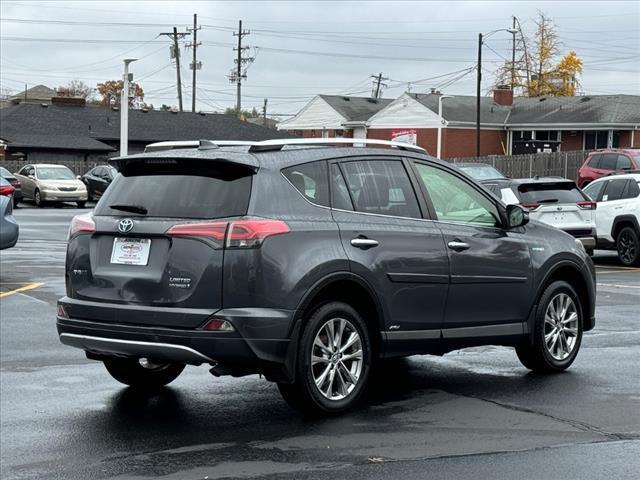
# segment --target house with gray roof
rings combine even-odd
[[[68,99],[54,97],[52,104],[16,104],[0,109],[0,138],[5,147],[5,159],[18,159],[31,162],[63,163],[70,160],[93,162],[104,160],[109,156],[118,155],[120,136],[120,113],[119,109],[84,105]],[[147,144],[160,141],[208,139],[257,141],[290,136],[285,132],[281,132],[239,120],[231,116],[220,114],[131,109],[129,113],[129,153],[142,152]]]
[[[277,125],[278,130],[285,130],[304,137],[310,137],[331,138],[335,137],[366,138],[366,125],[369,118],[392,102],[391,99],[334,95],[317,95],[295,116],[282,122]]]
[[[481,155],[496,155],[520,153],[527,146],[565,151],[615,147],[640,147],[640,96],[628,95],[604,95],[569,97],[514,97],[510,89],[497,88],[492,96],[481,97]],[[441,117],[438,111],[441,94],[405,93],[394,100],[378,100],[380,107],[360,110],[357,122],[360,137],[387,140],[400,140],[418,144],[434,155],[437,151],[438,128],[442,131],[441,157],[446,158],[475,156],[476,96],[459,95],[442,97]],[[280,123],[278,129],[301,128],[331,136],[331,129],[342,127],[344,132],[351,121],[343,108],[345,104],[360,105],[371,99],[358,98],[358,102],[342,100],[332,95],[330,100],[321,95],[312,100],[293,119]]]

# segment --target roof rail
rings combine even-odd
[[[167,141],[157,142],[146,145],[144,152],[155,152],[168,150],[189,148],[210,149],[228,146],[250,146],[256,143],[251,141],[231,140],[189,140],[185,141]]]
[[[344,138],[315,138],[313,139],[278,139],[255,142],[250,146],[249,151],[253,153],[280,150],[285,146],[331,146],[340,145],[387,146],[409,151],[424,153],[428,152],[421,147],[405,143],[383,140],[372,139]]]

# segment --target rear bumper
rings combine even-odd
[[[73,317],[69,318],[57,316],[57,329],[61,343],[83,350],[92,358],[117,357],[141,357],[197,365],[203,364],[220,365],[250,373],[263,373],[267,378],[277,381],[290,381],[293,377],[295,347],[289,336],[290,321],[279,310],[271,311],[267,309],[232,309],[220,311],[215,317],[229,320],[236,329],[231,332],[218,332],[192,328],[180,328],[161,326],[135,325]],[[257,310],[263,310],[262,328],[258,328]],[[282,338],[272,337],[278,332],[283,332]],[[68,298],[60,300],[61,305],[66,306]],[[281,326],[276,330],[274,322]]]

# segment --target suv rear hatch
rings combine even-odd
[[[557,180],[539,181],[518,184],[517,194],[523,206],[529,209],[531,218],[552,225],[578,237],[582,237],[592,235],[595,224],[595,215],[596,203],[592,201],[582,193],[573,181],[562,179]]]
[[[97,205],[93,215],[76,217],[72,224],[67,255],[67,296],[83,302],[71,302],[69,314],[73,317],[95,320],[192,328],[201,324],[206,318],[206,313],[221,309],[223,264],[225,235],[230,221],[246,215],[251,194],[252,178],[255,168],[224,161],[141,156],[128,162],[120,160],[120,171]],[[113,303],[122,304],[122,308],[113,308]]]

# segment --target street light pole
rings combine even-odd
[[[133,58],[124,59],[123,88],[121,94],[121,99],[120,110],[121,114],[120,123],[120,156],[126,156],[128,153],[128,110],[129,106],[128,102],[129,96],[129,64],[137,60],[138,59]]]
[[[452,96],[446,95],[439,95],[438,102],[438,112],[439,122],[437,136],[437,158],[440,159],[441,157],[442,133],[442,125],[444,124],[444,120],[442,114],[442,103],[443,99],[448,98],[453,98]]]
[[[480,106],[481,99],[481,73],[482,67],[481,63],[482,59],[482,47],[483,37],[482,33],[479,33],[478,40],[478,49],[477,72],[476,112],[476,157],[480,157],[480,137],[481,105]]]

